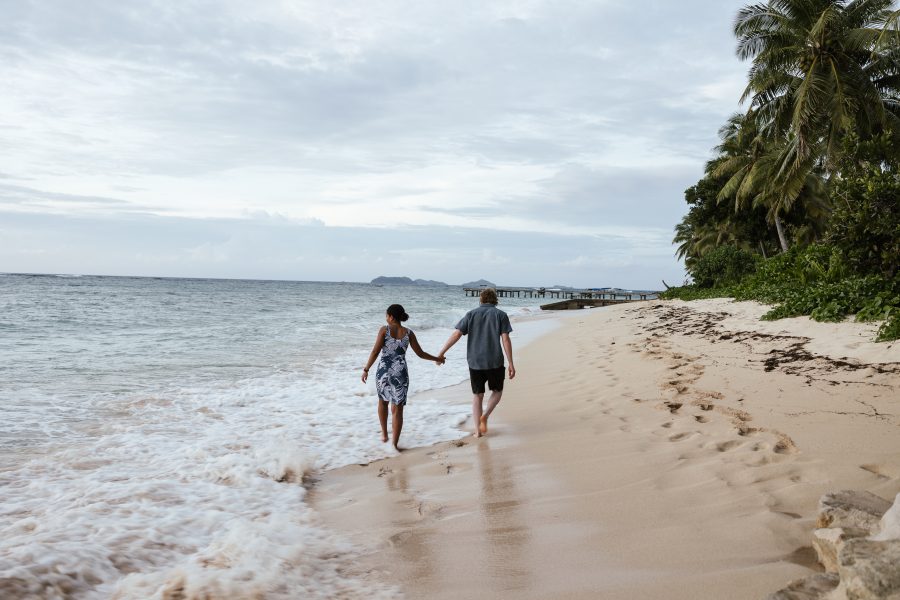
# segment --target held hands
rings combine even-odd
[[[435,358],[435,363],[438,365],[442,365],[446,362],[446,358],[442,355],[440,355]]]

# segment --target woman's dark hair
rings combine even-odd
[[[387,308],[386,313],[392,317],[399,322],[404,322],[409,319],[409,315],[405,311],[402,305],[396,304],[392,304]]]

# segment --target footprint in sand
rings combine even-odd
[[[700,423],[708,423],[709,421],[708,417],[707,417],[703,415],[694,415],[695,422],[696,421]]]
[[[675,389],[676,393],[680,395],[686,393],[689,389],[687,385],[684,385],[684,382],[678,380],[668,382],[669,386]]]
[[[786,435],[784,438],[779,440],[774,446],[773,451],[778,454],[792,454],[798,451],[797,447]]]
[[[742,443],[741,441],[733,440],[728,441],[719,443],[715,446],[717,451],[722,452],[726,452],[731,450],[741,445]]]
[[[660,426],[667,429],[668,429],[672,427],[674,423],[670,421],[665,423],[664,423]]]
[[[730,419],[735,426],[739,428],[743,427],[745,423],[752,420],[753,418],[750,414],[744,411],[727,407],[717,406],[714,407],[716,411],[730,418]]]
[[[388,543],[392,546],[396,546],[401,545],[410,539],[413,535],[411,531],[403,531],[388,537]]]
[[[748,460],[745,464],[750,467],[761,467],[769,465],[777,461],[777,455],[767,454],[755,454],[752,456],[759,457],[754,460]]]
[[[677,414],[678,410],[683,406],[683,403],[671,402],[665,402],[664,405],[672,414]]]
[[[695,432],[684,432],[675,434],[669,436],[668,441],[675,442],[683,440],[693,436]]]
[[[866,464],[864,465],[860,465],[861,469],[870,473],[874,475],[880,479],[891,479],[890,475],[886,474],[884,467],[874,464]]]

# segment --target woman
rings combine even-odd
[[[403,409],[406,403],[409,384],[408,371],[405,354],[408,347],[412,347],[413,351],[421,358],[443,364],[445,359],[431,355],[423,351],[412,331],[401,324],[410,318],[400,304],[393,304],[387,308],[385,317],[387,325],[380,328],[375,343],[361,377],[362,382],[366,384],[369,370],[380,353],[380,358],[376,374],[376,388],[378,395],[378,414],[382,432],[382,442],[388,442],[387,425],[388,404],[391,404],[392,420],[392,442],[395,449],[399,451],[398,443],[403,423]]]

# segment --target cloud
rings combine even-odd
[[[538,218],[554,220],[569,224],[626,225],[648,227],[666,227],[683,214],[683,205],[677,201],[682,191],[698,179],[702,174],[697,167],[592,167],[576,164],[563,166],[553,177],[539,182],[539,191],[531,197],[512,199],[514,205]]]
[[[601,227],[624,226],[635,228],[664,228],[679,219],[684,210],[680,201],[681,192],[695,182],[702,174],[698,166],[680,167],[593,167],[574,163],[561,166],[552,176],[537,180],[531,193],[497,198],[493,204],[454,207],[419,205],[417,209],[428,212],[474,218],[513,216],[580,227],[591,226]]]
[[[557,241],[563,234],[583,241],[620,234],[636,245],[665,238],[684,211],[682,191],[698,177],[720,124],[737,108],[745,67],[734,58],[731,21],[744,1],[652,0],[639,5],[610,0],[566,0],[344,3],[218,0],[150,1],[137,4],[84,0],[75,11],[66,0],[8,3],[0,33],[0,75],[5,83],[0,102],[2,181],[28,180],[28,189],[0,188],[0,209],[81,217],[128,212],[154,230],[159,218],[188,217],[193,236],[183,244],[201,252],[226,252],[230,259],[211,264],[218,274],[233,260],[234,246],[207,246],[202,236],[227,222],[256,223],[263,213],[288,222],[326,224],[318,243],[335,248],[346,242],[339,231],[456,227]],[[248,245],[241,273],[248,273],[251,255],[268,272],[284,262],[283,277],[291,277],[299,256],[308,261],[317,253],[284,245],[269,247],[261,240],[259,251]],[[339,279],[352,272],[349,257],[331,274]],[[89,255],[98,241],[85,238],[78,249]],[[498,247],[497,254],[520,262],[522,256]],[[409,251],[416,248],[397,236],[390,241]],[[156,268],[177,270],[179,265],[161,260]],[[542,262],[521,243],[515,250]],[[197,218],[210,219],[209,230],[197,227]],[[665,269],[680,268],[670,255]]]
[[[127,201],[116,198],[51,192],[25,186],[0,183],[0,208],[9,208],[15,206],[24,207],[32,210],[39,209],[45,209],[55,211],[66,211],[76,206],[80,210],[114,209],[131,211],[139,209]]]

